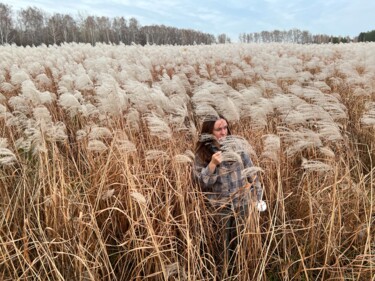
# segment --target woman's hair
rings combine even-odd
[[[212,152],[209,148],[207,144],[211,143],[216,146],[218,147],[219,146],[216,140],[214,139],[208,138],[206,139],[201,137],[204,135],[211,135],[213,134],[214,126],[216,121],[222,119],[226,121],[228,125],[228,135],[231,135],[229,124],[226,118],[221,115],[217,115],[219,116],[207,116],[203,121],[203,122],[200,134],[199,139],[196,144],[195,149],[195,153],[197,158],[198,156],[202,161],[206,162],[210,161],[213,153]]]

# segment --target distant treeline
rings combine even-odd
[[[122,43],[128,45],[133,43],[138,44],[155,44],[159,45],[168,44],[188,45],[197,44],[211,44],[216,42],[216,36],[189,29],[180,29],[163,25],[141,26],[137,19],[133,18],[127,20],[123,17],[118,17],[110,18],[102,16],[85,16],[79,15],[73,19],[72,15],[56,13],[50,16],[37,7],[29,7],[18,11],[14,14],[11,6],[0,3],[0,44],[15,44],[21,46],[46,44],[46,45],[76,42],[89,43],[95,45],[96,42],[100,42],[117,44]]]
[[[368,42],[370,41],[375,42],[375,30],[371,30],[373,31],[365,32],[361,32],[358,37],[358,41],[361,42]]]
[[[287,31],[276,30],[272,31],[266,31],[250,33],[246,33],[240,34],[239,38],[240,42],[247,43],[266,43],[270,42],[293,43],[306,44],[313,43],[317,44],[328,43],[346,43],[356,41],[358,40],[355,38],[351,38],[348,36],[344,37],[338,36],[333,36],[322,34],[313,35],[308,31],[302,31],[298,29],[292,29]]]
[[[93,45],[98,42],[129,45],[133,43],[143,45],[147,44],[166,45],[186,45],[201,44],[230,43],[231,39],[224,33],[217,36],[190,29],[180,29],[163,25],[141,26],[137,19],[132,17],[128,20],[123,17],[110,18],[103,16],[84,16],[80,14],[74,18],[68,14],[55,13],[51,16],[37,7],[27,7],[14,13],[12,6],[0,3],[0,44],[15,44],[19,46],[37,46],[43,44],[49,45],[74,42],[79,43],[89,43]],[[335,37],[327,35],[313,35],[308,32],[297,29],[286,31],[263,31],[259,33],[244,33],[239,35],[239,41],[244,43],[261,42],[286,42],[303,44],[308,43],[343,43],[355,41],[375,41],[375,31],[361,33],[357,38],[343,37]]]

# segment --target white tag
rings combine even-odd
[[[267,208],[266,202],[262,200],[261,200],[257,202],[257,207],[259,212],[262,212],[266,210]]]

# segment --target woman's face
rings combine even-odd
[[[213,132],[212,132],[216,139],[219,140],[222,138],[227,136],[228,132],[228,125],[225,119],[220,119],[216,121],[214,125]]]

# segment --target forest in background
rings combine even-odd
[[[215,35],[191,29],[183,29],[162,25],[156,25],[142,26],[136,18],[115,17],[111,18],[103,16],[84,15],[80,14],[74,17],[68,14],[56,13],[51,15],[36,7],[28,7],[14,12],[12,6],[0,3],[0,44],[15,44],[19,46],[30,46],[49,45],[65,43],[89,43],[93,45],[100,43],[124,44],[129,45],[133,43],[143,45],[149,44],[162,45],[187,45],[202,44],[231,43],[232,39],[226,33]],[[238,41],[244,43],[262,43],[277,42],[307,44],[312,43],[341,43],[371,41],[375,41],[375,31],[361,33],[354,38],[321,34],[312,34],[308,31],[295,28],[287,31],[278,30],[239,34]]]

